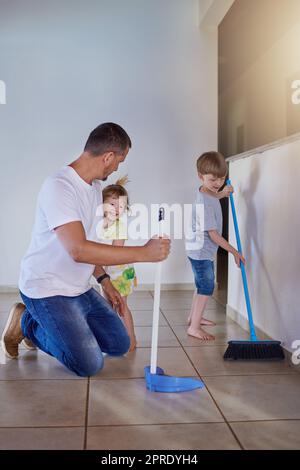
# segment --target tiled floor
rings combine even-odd
[[[247,333],[225,316],[225,308],[212,298],[208,305],[206,316],[217,322],[217,326],[208,328],[216,337],[216,342],[204,343],[186,336],[186,320],[191,301],[192,292],[162,292],[159,340],[158,362],[167,374],[180,376],[201,377],[207,387],[195,391],[176,394],[151,393],[146,389],[142,370],[150,361],[150,347],[153,299],[150,292],[135,292],[130,300],[135,322],[138,342],[138,350],[121,358],[106,357],[104,371],[90,379],[76,377],[54,359],[41,352],[29,352],[22,348],[19,360],[7,360],[0,354],[0,449],[195,449],[298,449],[300,445],[300,374],[286,362],[280,363],[227,363],[222,358],[228,339],[247,338]],[[17,296],[13,294],[0,294],[0,330],[4,326],[8,309]]]

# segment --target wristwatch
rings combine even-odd
[[[101,284],[102,281],[107,278],[110,279],[110,276],[106,273],[103,274],[96,279],[97,281],[97,283]]]

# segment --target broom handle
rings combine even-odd
[[[254,325],[249,293],[248,286],[247,277],[245,268],[244,264],[240,261],[240,265],[242,276],[244,291],[245,298],[249,323],[250,333],[250,337],[251,341],[257,341],[257,338]],[[238,250],[242,256],[242,249],[239,231],[233,195],[234,194],[230,193],[230,203],[231,207],[236,239]],[[231,180],[228,179],[226,183],[227,185],[231,185]]]
[[[160,308],[160,298],[161,280],[161,276],[162,262],[158,262],[156,265],[155,279],[154,298],[153,316],[152,329],[151,357],[150,374],[156,374],[157,370],[157,361],[158,339],[159,320]],[[163,236],[163,227],[162,227],[164,219],[164,209],[160,207],[159,212],[159,237]]]

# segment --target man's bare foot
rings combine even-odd
[[[198,329],[194,329],[190,327],[189,327],[187,331],[188,336],[192,336],[201,340],[208,341],[214,340],[215,338],[214,336],[208,333],[204,330],[200,328]]]
[[[201,325],[211,326],[215,326],[216,324],[216,323],[212,321],[205,318],[202,318],[200,324]],[[192,325],[191,324],[191,318],[189,315],[188,320],[188,326]]]

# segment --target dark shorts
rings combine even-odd
[[[197,293],[202,295],[211,296],[214,290],[214,277],[215,279],[214,270],[214,262],[210,260],[196,260],[188,257],[189,261],[190,260],[194,275],[196,288],[197,288]]]

